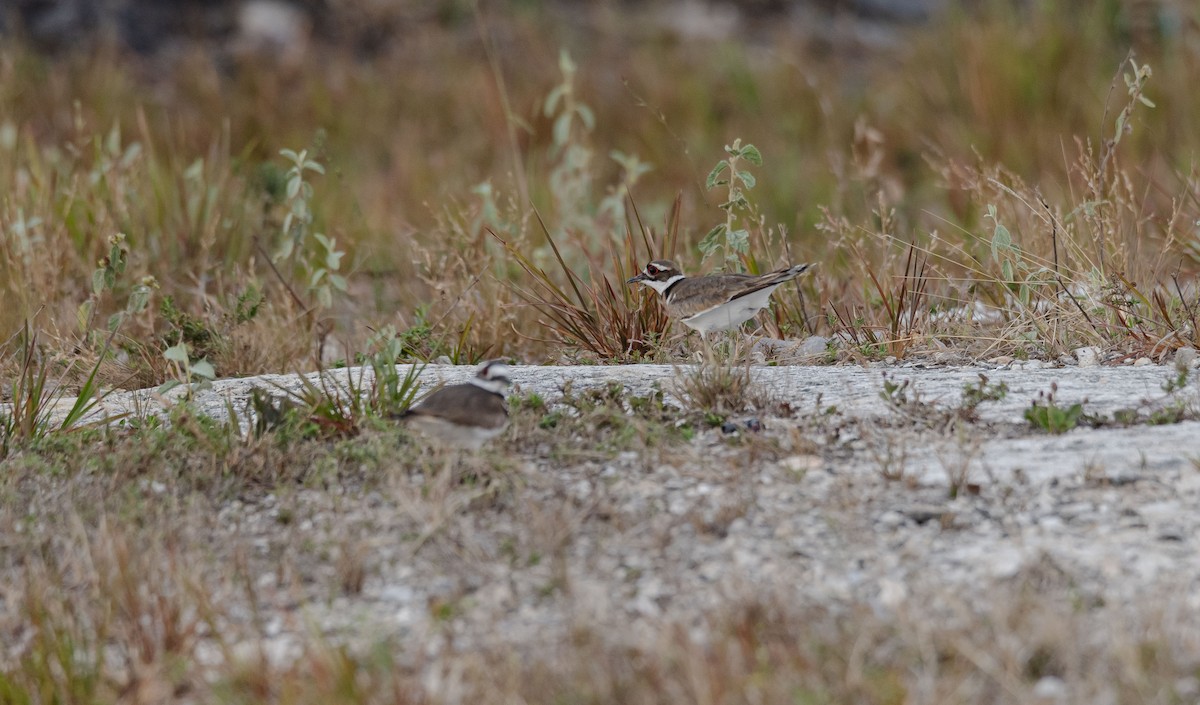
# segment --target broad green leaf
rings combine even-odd
[[[566,144],[569,138],[571,121],[571,113],[563,113],[556,118],[553,128],[553,140],[556,145],[562,145]]]
[[[212,364],[205,359],[202,359],[195,362],[191,365],[190,371],[193,376],[197,376],[206,379],[215,379],[216,373]]]
[[[296,198],[300,191],[302,180],[299,175],[295,175],[288,179],[286,190],[286,197],[290,200]]]
[[[165,382],[158,387],[156,391],[159,395],[164,394],[177,387],[183,383],[178,380],[173,379]]]
[[[753,145],[746,145],[741,151],[740,156],[755,166],[762,166],[763,162],[762,156],[758,149]]]
[[[587,131],[590,132],[594,130],[595,122],[594,112],[586,105],[581,104],[576,106],[576,110]]]
[[[1139,101],[1143,104],[1150,108],[1156,108],[1156,104],[1144,95],[1139,95]]]
[[[1002,264],[1002,275],[1006,285],[1011,285],[1014,281],[1014,277],[1013,268],[1011,262],[1006,259]]]
[[[1001,252],[1006,252],[1012,250],[1012,239],[1009,230],[1001,224],[997,223],[994,229],[993,237],[991,243],[991,248],[992,256],[995,261],[999,261]]]
[[[737,171],[737,177],[744,184],[747,189],[753,189],[756,184],[756,179],[750,172],[744,171]]]
[[[150,297],[151,291],[150,287],[140,284],[133,287],[125,310],[130,313],[138,313],[145,309],[148,303]]]
[[[106,269],[97,269],[93,271],[92,284],[93,293],[98,295],[102,292],[105,286],[106,278]]]
[[[280,150],[279,154],[284,157],[290,161],[295,162],[299,161],[297,153],[290,149],[285,148]]]
[[[706,180],[706,188],[710,190],[718,185],[725,183],[719,180],[722,173],[730,166],[728,161],[723,159],[715,166],[709,174]]]
[[[289,237],[285,237],[282,241],[278,250],[272,259],[277,262],[287,258],[291,256],[294,249],[295,242],[293,238]]]
[[[330,284],[336,289],[343,292],[347,291],[348,287],[348,282],[342,275],[331,273],[329,276]]]
[[[119,327],[124,317],[123,313],[119,312],[113,314],[108,318],[107,325],[107,329],[110,333],[116,331]]]
[[[620,165],[625,173],[625,182],[631,185],[637,181],[642,175],[654,169],[650,164],[642,162],[637,155],[633,154],[627,155],[617,150],[610,151],[610,157]]]
[[[325,170],[323,166],[319,163],[313,160],[309,160],[305,162],[304,167],[305,169],[316,172],[320,174],[324,174]]]
[[[699,243],[698,247],[703,254],[707,256],[721,245],[720,240],[726,230],[726,224],[719,224],[711,229],[705,237]]]
[[[127,147],[120,161],[121,167],[124,168],[128,168],[141,154],[142,148],[140,143],[134,142]]]
[[[189,352],[188,347],[186,343],[181,342],[164,350],[163,355],[164,359],[182,364],[187,364]]]
[[[726,238],[726,244],[732,250],[740,254],[744,254],[748,252],[749,248],[749,232],[744,229],[739,229],[729,233]]]
[[[107,136],[105,147],[109,155],[116,157],[120,152],[121,138],[119,124],[115,123]]]
[[[544,103],[543,110],[544,117],[550,117],[554,114],[558,103],[564,96],[569,87],[565,84],[560,84],[551,90]]]
[[[197,158],[184,170],[184,178],[191,181],[199,181],[203,179],[204,162],[203,158]]]
[[[560,50],[559,67],[561,72],[568,78],[576,72],[577,68],[568,51],[564,48]]]

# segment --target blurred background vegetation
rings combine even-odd
[[[0,341],[11,365],[29,320],[45,356],[62,369],[103,358],[102,379],[123,386],[155,385],[173,373],[163,351],[182,342],[223,376],[302,369],[353,359],[373,330],[395,330],[405,357],[465,362],[505,354],[527,361],[647,359],[668,340],[633,326],[609,347],[584,342],[555,316],[568,304],[582,315],[645,316],[654,302],[619,285],[653,251],[671,251],[691,272],[717,267],[720,260],[701,261],[697,243],[724,216],[721,189],[706,189],[705,178],[736,137],[755,145],[765,157],[742,219],[752,237],[739,265],[755,271],[797,261],[819,261],[818,274],[779,300],[766,331],[786,338],[818,333],[845,342],[838,358],[953,350],[974,357],[1002,354],[1052,356],[1086,343],[1133,354],[1158,354],[1196,341],[1194,275],[1200,251],[1200,182],[1195,171],[1200,109],[1200,8],[1182,0],[1107,0],[1103,2],[650,2],[305,2],[123,3],[8,3],[0,65]],[[664,243],[677,195],[674,247]],[[572,272],[587,289],[571,294]]]

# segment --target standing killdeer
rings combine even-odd
[[[475,377],[466,383],[447,386],[436,390],[399,416],[429,435],[437,438],[447,444],[477,451],[484,442],[499,435],[508,426],[508,416],[504,400],[504,392],[511,383],[509,365],[497,360],[486,361],[478,367]]]
[[[769,298],[776,288],[809,269],[811,264],[801,264],[758,276],[736,273],[721,273],[687,278],[672,261],[665,260],[650,261],[642,273],[628,280],[629,284],[640,283],[652,288],[659,294],[669,316],[680,320],[703,336],[709,332],[733,329],[753,317],[768,304]]]

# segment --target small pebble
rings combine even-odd
[[[1094,367],[1100,365],[1100,349],[1095,346],[1086,346],[1074,349],[1073,354],[1080,367]]]
[[[1197,356],[1197,352],[1195,348],[1186,345],[1175,352],[1174,361],[1177,366],[1185,369],[1191,367]]]
[[[1061,678],[1054,676],[1045,676],[1038,680],[1033,689],[1033,697],[1043,700],[1056,701],[1064,699],[1068,695],[1068,690],[1065,683]]]

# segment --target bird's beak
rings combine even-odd
[[[649,277],[643,272],[634,277],[627,280],[626,284],[632,284],[640,282],[646,281]]]

